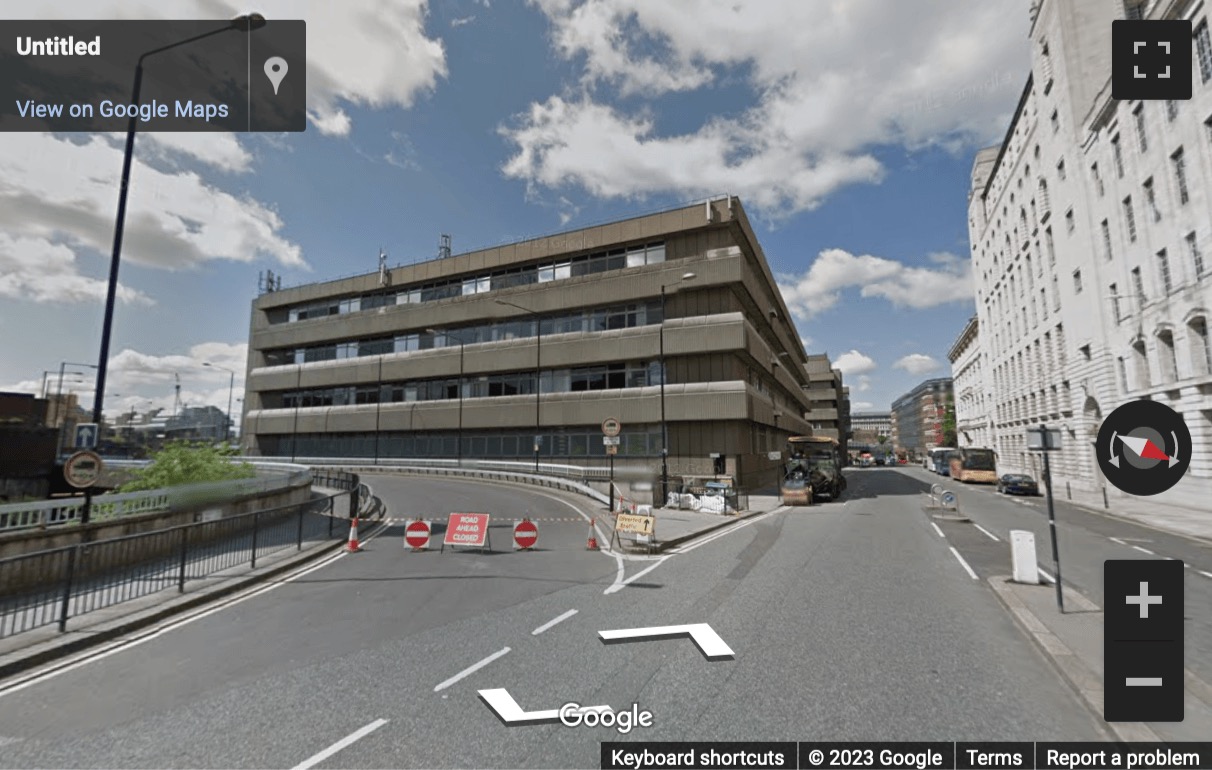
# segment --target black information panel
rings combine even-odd
[[[1104,719],[1109,722],[1181,722],[1184,718],[1184,562],[1176,560],[1107,560],[1104,564]]]
[[[600,746],[600,767],[615,769],[709,770],[743,768],[750,770],[781,770],[791,768],[806,770],[970,770],[1007,767],[1017,770],[1125,770],[1185,768],[1212,770],[1212,742],[1132,743],[1040,742],[720,742],[603,742]]]
[[[306,22],[299,20],[259,20],[255,23],[223,21],[0,21],[0,131],[108,132],[126,131],[133,116],[138,132],[213,131],[248,132],[304,131],[306,127]],[[143,61],[138,101],[132,99],[138,62]]]

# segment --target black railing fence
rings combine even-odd
[[[347,537],[348,529],[333,513],[334,503],[343,501],[347,493],[249,513],[0,559],[0,638],[58,623],[59,632],[66,631],[68,619],[149,595],[174,586],[183,594],[187,581],[216,575],[237,568],[256,568],[259,558],[293,547],[301,551],[304,543]],[[315,484],[340,489],[339,481],[349,488],[350,498],[361,486],[353,474],[343,473]],[[382,502],[367,491],[359,498],[358,509],[382,513]]]

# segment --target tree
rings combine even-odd
[[[949,400],[946,404],[942,424],[942,445],[948,447],[958,447],[958,442],[956,420],[956,416],[953,402]]]
[[[881,446],[887,442],[889,437],[885,435],[879,435],[876,437],[878,442]]]
[[[196,483],[222,481],[253,477],[256,471],[250,463],[231,460],[238,452],[233,448],[222,448],[201,442],[195,443],[183,441],[170,443],[154,455],[149,465],[135,471],[131,480],[119,487],[118,492],[131,492],[165,488]]]

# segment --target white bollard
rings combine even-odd
[[[1012,530],[1010,535],[1012,554],[1013,582],[1037,585],[1041,583],[1036,555],[1034,534],[1030,531]]]

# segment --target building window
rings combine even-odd
[[[1199,24],[1194,33],[1194,37],[1196,45],[1196,51],[1201,77],[1201,81],[1205,83],[1212,79],[1212,40],[1210,40],[1208,23],[1206,19]]]
[[[1125,0],[1124,5],[1125,18],[1132,20],[1140,20],[1144,19],[1145,0]]]
[[[1072,207],[1066,211],[1065,217],[1067,232],[1071,234],[1075,229],[1075,217]]]
[[[1122,151],[1118,134],[1111,139],[1111,143],[1113,152],[1113,156],[1117,177],[1122,179],[1124,176],[1124,171]]]
[[[1135,377],[1134,389],[1139,390],[1144,390],[1150,387],[1150,379],[1147,352],[1144,340],[1139,338],[1132,346],[1134,357],[1133,365]]]
[[[1148,143],[1146,131],[1145,120],[1143,112],[1143,102],[1133,111],[1138,141],[1139,149],[1142,154],[1148,151]]]
[[[1041,82],[1044,84],[1043,91],[1046,95],[1050,90],[1052,85],[1053,79],[1052,63],[1050,57],[1049,45],[1046,42],[1042,44],[1040,61],[1041,65]]]
[[[1050,266],[1054,267],[1056,262],[1054,244],[1051,227],[1045,229],[1045,242]]]
[[[1161,213],[1157,205],[1155,190],[1152,176],[1143,183],[1146,205],[1152,215],[1154,223],[1161,221]]]
[[[1189,199],[1189,194],[1185,169],[1185,161],[1183,149],[1181,148],[1171,156],[1180,203],[1185,204]]]
[[[1120,323],[1122,318],[1117,287],[1117,284],[1113,283],[1109,287],[1109,295],[1112,305],[1113,318],[1117,324]]]
[[[1057,165],[1057,172],[1059,179],[1064,180],[1066,179],[1066,173],[1065,162],[1062,158]]]
[[[1178,379],[1176,355],[1172,331],[1162,330],[1157,335],[1159,358],[1162,378],[1164,382],[1172,382]]]
[[[1082,286],[1081,271],[1077,270],[1073,272],[1073,276],[1074,288],[1075,294],[1080,294],[1082,291]]]
[[[1162,249],[1156,254],[1160,283],[1164,294],[1169,295],[1172,290],[1171,273],[1166,250]]]
[[[1202,362],[1197,366],[1202,366],[1202,374],[1208,375],[1212,374],[1212,339],[1209,338],[1207,317],[1196,317],[1188,323],[1189,336],[1191,341],[1191,359],[1193,363],[1193,368],[1197,368],[1196,362]]]
[[[1205,268],[1202,254],[1197,239],[1196,233],[1193,231],[1187,234],[1185,238],[1194,273],[1197,279],[1202,278],[1204,273]]]
[[[1178,112],[1178,100],[1166,100],[1166,113],[1168,121],[1172,122],[1177,118]]]
[[[1042,211],[1041,221],[1046,222],[1050,216],[1050,200],[1048,188],[1046,182],[1041,179],[1038,186],[1038,200],[1041,213]]]
[[[1128,385],[1126,363],[1125,359],[1122,356],[1117,358],[1117,368],[1121,390],[1125,392],[1129,390]]]
[[[1059,132],[1060,125],[1059,124],[1059,115],[1058,110],[1054,110],[1051,115],[1050,120],[1052,128],[1055,133]]]
[[[1139,304],[1142,308],[1146,299],[1141,269],[1139,266],[1132,269],[1132,273],[1133,289]]]
[[[1105,194],[1105,186],[1100,174],[1097,162],[1096,162],[1091,165],[1091,173],[1096,185],[1097,194],[1100,198]]]

